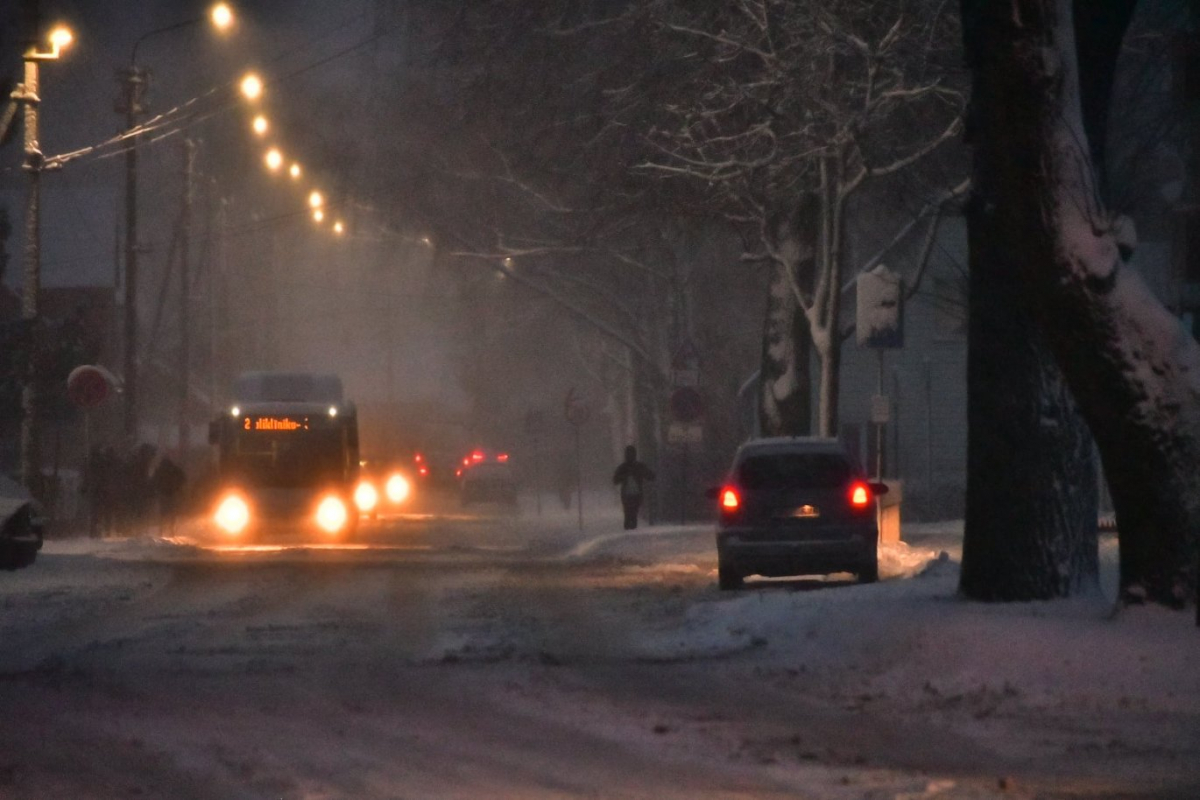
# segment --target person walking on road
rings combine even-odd
[[[639,512],[645,489],[644,483],[655,479],[655,473],[643,463],[637,460],[637,450],[632,444],[625,448],[625,459],[617,468],[613,477],[613,483],[619,487],[621,500],[624,511],[624,530],[632,530],[637,528]]]

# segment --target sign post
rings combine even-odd
[[[525,416],[525,432],[532,439],[534,458],[534,466],[533,470],[537,515],[542,517],[542,488],[543,474],[541,454],[541,438],[546,426],[545,413],[540,409],[532,409]]]
[[[885,430],[891,419],[889,398],[884,394],[885,350],[903,348],[903,278],[882,263],[872,270],[859,275],[856,282],[857,301],[856,310],[856,338],[859,346],[875,349],[878,356],[877,392],[872,398],[869,421],[875,429],[875,477],[878,482],[883,480]],[[887,519],[894,522],[898,540],[899,520],[899,503],[888,511]],[[885,527],[884,510],[881,505],[876,509],[881,532]]]
[[[564,400],[564,413],[567,420],[574,428],[576,463],[576,484],[579,531],[583,531],[584,527],[582,492],[582,469],[581,428],[588,420],[590,416],[590,409],[586,401],[577,395],[573,386],[568,392]]]
[[[703,440],[703,426],[699,423],[705,412],[705,403],[697,388],[699,381],[699,353],[694,343],[689,339],[685,339],[672,356],[672,391],[669,402],[672,422],[668,429],[668,442],[680,445],[680,485],[679,512],[680,526],[686,524],[686,517],[689,477],[690,444],[700,444]]]
[[[91,456],[91,409],[105,401],[110,395],[117,385],[117,379],[105,368],[93,365],[82,365],[73,369],[69,374],[67,380],[67,391],[70,401],[84,410],[84,421],[83,442],[85,479],[92,483],[97,477],[89,473],[93,466]],[[89,529],[91,528],[94,503],[89,505]],[[57,475],[57,454],[55,471]]]

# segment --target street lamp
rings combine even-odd
[[[239,85],[241,93],[249,100],[258,100],[262,95],[264,85],[260,77],[254,73],[249,73],[242,78]]]
[[[62,50],[70,44],[73,37],[68,28],[59,25],[49,35],[50,51],[39,51],[36,39],[31,40],[23,55],[24,69],[23,83],[14,90],[12,97],[23,104],[24,158],[22,168],[29,174],[24,251],[24,276],[22,302],[22,319],[28,327],[27,373],[22,392],[21,477],[23,484],[32,491],[36,491],[35,484],[40,471],[37,448],[37,416],[38,408],[36,343],[38,339],[40,279],[40,178],[46,162],[39,141],[39,62],[58,59]]]
[[[210,10],[210,20],[216,29],[224,31],[230,28],[234,21],[233,13],[228,4],[222,2],[214,5]]]
[[[138,337],[138,258],[137,171],[139,135],[137,131],[138,119],[145,110],[144,99],[149,79],[149,73],[137,64],[138,49],[147,39],[169,32],[207,22],[220,32],[228,31],[234,23],[234,14],[227,3],[218,3],[211,8],[209,14],[152,30],[138,38],[133,45],[128,68],[118,71],[118,80],[122,83],[123,95],[117,106],[118,113],[124,114],[128,139],[125,162],[126,174],[125,197],[125,257],[123,331],[123,372],[124,398],[123,431],[130,441],[136,440],[138,423],[138,368],[137,359]],[[188,356],[186,352],[181,354],[185,377]]]
[[[283,156],[278,148],[271,148],[265,153],[264,160],[266,165],[270,171],[274,172],[279,170],[283,162]]]
[[[310,194],[308,200],[310,207],[314,209],[320,209],[324,203],[324,199],[321,193],[314,189]]]
[[[51,50],[44,52],[38,50],[36,40],[31,42],[24,53],[24,82],[13,92],[13,97],[24,104],[24,169],[30,176],[27,203],[25,241],[25,264],[22,303],[22,317],[29,328],[28,370],[22,393],[21,474],[23,483],[32,490],[40,468],[37,450],[37,414],[38,410],[36,349],[39,319],[40,269],[40,177],[45,166],[39,140],[39,65],[41,61],[56,60],[63,49],[71,43],[73,37],[68,29],[60,26],[54,29],[48,38]]]
[[[263,115],[259,114],[252,120],[252,128],[255,134],[261,137],[267,133],[269,126],[267,118]]]

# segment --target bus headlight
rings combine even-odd
[[[316,512],[316,521],[319,527],[329,533],[335,533],[341,530],[346,524],[348,517],[346,505],[337,497],[329,496],[321,500]]]
[[[214,520],[219,527],[228,533],[235,534],[241,533],[248,525],[250,520],[250,510],[247,502],[237,495],[231,495],[226,497],[220,502],[214,516]]]
[[[355,504],[361,513],[368,513],[374,510],[378,502],[378,493],[374,486],[369,481],[364,481],[359,483],[355,491],[354,498]]]
[[[385,490],[388,498],[392,503],[401,503],[408,497],[410,490],[410,485],[407,479],[402,475],[398,474],[394,474],[388,478],[385,486]]]

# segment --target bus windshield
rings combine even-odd
[[[329,426],[305,430],[280,431],[258,430],[237,430],[225,459],[225,467],[229,474],[236,476],[247,485],[268,488],[299,488],[346,480],[348,449],[344,427]]]

